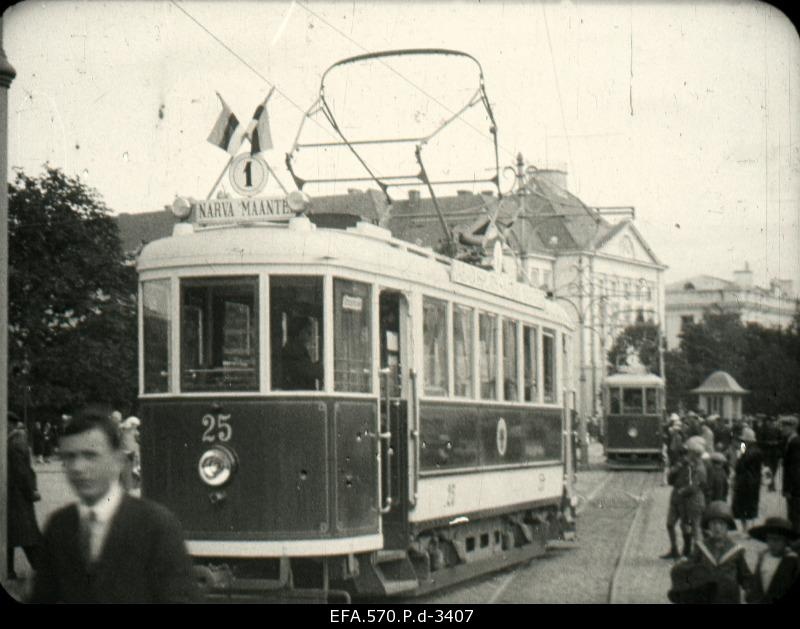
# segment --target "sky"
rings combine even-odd
[[[317,99],[321,76],[337,60],[367,52],[412,48],[448,48],[474,55],[482,66],[486,91],[497,121],[501,168],[512,165],[518,152],[534,167],[566,169],[569,189],[589,206],[634,206],[638,228],[667,269],[668,283],[702,273],[729,279],[747,262],[760,286],[779,276],[800,285],[800,37],[791,22],[778,9],[759,2],[648,2],[611,3],[387,1],[299,2],[27,2],[8,9],[3,16],[3,48],[17,75],[9,91],[9,168],[37,175],[47,162],[95,187],[115,214],[160,210],[178,195],[205,198],[227,165],[228,155],[205,140],[221,111],[218,91],[241,121],[246,122],[274,85],[268,109],[274,148],[263,155],[288,189],[295,189],[284,165],[304,115]],[[397,66],[394,77],[416,101],[415,112],[434,118],[442,100],[430,92],[432,83],[444,94],[461,94],[476,81],[469,71],[440,74],[430,64]],[[377,104],[386,115],[388,79],[381,74],[359,92],[346,80],[338,109],[358,125],[374,119]],[[485,141],[487,125],[477,116],[452,131],[466,145]],[[312,120],[303,129],[320,131]]]

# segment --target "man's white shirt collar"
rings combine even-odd
[[[88,517],[89,511],[94,511],[96,520],[105,526],[113,517],[122,500],[124,493],[120,484],[118,481],[114,481],[111,485],[107,493],[91,507],[83,503],[79,503],[80,514],[82,518]]]

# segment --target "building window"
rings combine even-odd
[[[530,268],[529,275],[530,273],[530,281],[531,285],[537,288],[540,288],[539,279],[539,268]]]
[[[682,329],[694,323],[694,319],[693,315],[682,315],[681,318],[681,327]]]

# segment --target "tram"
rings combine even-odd
[[[660,377],[650,373],[620,373],[606,377],[603,384],[605,411],[605,447],[608,468],[617,469],[661,469],[663,465],[662,449],[663,445],[662,425],[664,416],[665,390],[664,380]]]
[[[286,593],[332,597],[404,595],[423,592],[542,554],[548,542],[574,533],[575,512],[565,464],[571,454],[563,434],[569,429],[568,382],[572,330],[565,312],[542,292],[499,271],[480,268],[393,237],[389,231],[363,221],[344,227],[323,227],[315,215],[286,209],[286,215],[201,224],[196,217],[230,217],[243,202],[231,199],[195,203],[192,220],[177,223],[172,236],[147,244],[138,256],[142,494],[169,507],[182,521],[189,551],[207,596],[231,598]],[[216,213],[212,204],[230,204]]]

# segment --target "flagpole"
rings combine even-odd
[[[205,200],[210,200],[210,199],[216,188],[220,183],[224,175],[229,169],[234,158],[234,156],[231,156],[208,194]]]

